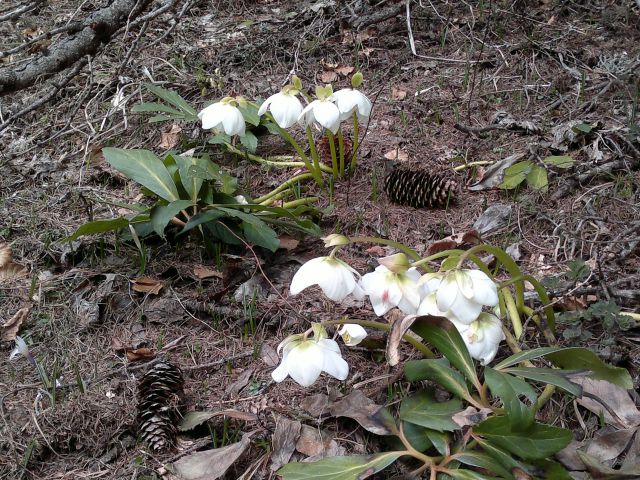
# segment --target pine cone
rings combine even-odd
[[[177,431],[176,424],[179,417],[179,410],[183,393],[183,386],[184,382],[182,372],[179,368],[168,362],[160,361],[154,364],[140,380],[139,387],[138,420],[141,437],[154,452],[161,452],[167,449],[174,443]]]
[[[388,197],[392,202],[417,208],[442,208],[447,206],[453,199],[457,185],[455,181],[440,174],[434,174],[419,170],[411,170],[405,167],[400,167],[393,170],[385,177],[385,191]]]

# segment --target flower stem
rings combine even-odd
[[[339,170],[335,142],[335,138],[332,132],[328,130],[326,130],[327,137],[329,141],[329,145],[331,156],[333,172],[334,181],[337,181],[339,177]]]
[[[312,130],[310,126],[307,126],[306,130],[310,151],[313,162],[314,171],[319,175],[320,180],[319,184],[322,188],[323,183],[320,171],[321,170],[320,165],[318,154],[313,136]],[[316,182],[318,179],[316,176]]]
[[[352,152],[350,166],[350,176],[352,176],[355,171],[357,160],[357,154],[359,143],[359,125],[356,111],[353,114],[353,139]]]
[[[300,146],[296,141],[286,130],[282,128],[274,122],[277,126],[281,136],[291,144],[304,163],[306,167],[314,176],[314,178],[320,187],[324,186],[322,176],[319,165],[314,159],[314,165],[312,165],[309,159]],[[311,148],[312,156],[315,148],[314,144]],[[311,145],[311,139],[310,142]]]
[[[309,179],[313,178],[313,173],[305,173],[293,177],[274,189],[270,192],[262,196],[255,199],[254,200],[255,203],[262,203],[289,188],[296,183]]]
[[[345,158],[344,143],[344,139],[343,134],[341,128],[338,131],[338,136],[339,158],[339,173],[340,177],[343,177],[345,172]]]
[[[282,207],[286,209],[287,208],[293,208],[302,205],[304,205],[317,202],[319,199],[319,197],[306,197],[298,199],[292,201],[286,202],[282,204]]]
[[[534,412],[538,412],[542,406],[544,406],[550,399],[555,391],[556,386],[551,384],[547,384],[539,397],[533,407]]]
[[[414,260],[419,260],[422,258],[414,250],[398,242],[393,241],[376,237],[360,236],[355,236],[353,237],[349,237],[349,240],[353,243],[376,243],[391,246],[401,251]],[[415,262],[412,266],[416,266]]]
[[[321,323],[324,325],[341,325],[347,323],[360,325],[360,326],[372,328],[388,332],[391,331],[392,326],[388,324],[380,322],[363,320],[358,320],[350,319],[346,320],[344,319],[325,321]],[[424,357],[429,358],[436,358],[436,357],[432,350],[418,340],[409,335],[405,334],[402,338],[423,354]]]

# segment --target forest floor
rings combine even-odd
[[[203,145],[207,135],[195,122],[148,123],[148,115],[130,112],[141,101],[154,101],[143,85],[152,81],[181,95],[197,109],[228,94],[263,99],[280,89],[294,71],[308,88],[325,82],[344,88],[356,69],[365,75],[364,91],[375,101],[354,178],[336,183],[332,202],[322,194],[322,232],[390,238],[423,253],[436,241],[471,230],[488,207],[502,205],[500,227],[483,233],[482,241],[509,249],[523,270],[544,281],[561,314],[558,335],[560,344],[588,346],[608,362],[629,369],[636,389],[640,380],[640,329],[619,311],[640,311],[640,7],[635,1],[569,1],[461,2],[440,0],[413,2],[390,18],[373,22],[366,8],[359,16],[337,20],[334,2],[255,2],[195,1],[169,36],[154,44],[168,26],[151,22],[138,41],[139,28],[112,41],[48,104],[17,119],[0,132],[0,242],[10,243],[14,262],[27,267],[23,276],[0,281],[0,325],[24,308],[18,331],[37,361],[58,386],[45,390],[37,369],[23,357],[7,360],[15,342],[5,330],[0,348],[0,478],[160,478],[159,468],[184,453],[228,444],[253,431],[250,449],[227,473],[227,478],[273,478],[269,454],[276,421],[282,416],[306,422],[312,429],[306,457],[329,447],[333,453],[366,453],[374,447],[351,420],[324,417],[319,423],[309,400],[326,393],[332,400],[357,388],[378,403],[392,403],[403,390],[402,365],[390,368],[381,354],[384,336],[373,334],[378,348],[344,351],[351,372],[345,384],[324,376],[309,389],[289,381],[276,385],[269,375],[278,362],[275,350],[283,337],[306,330],[308,322],[352,317],[375,318],[371,309],[360,302],[330,304],[316,288],[289,298],[288,285],[300,263],[326,252],[320,239],[296,237],[274,254],[258,248],[228,247],[211,258],[196,237],[164,242],[157,237],[147,240],[141,254],[136,244],[112,233],[62,241],[88,220],[116,217],[143,197],[138,187],[109,166],[100,155],[101,147],[144,148],[161,155]],[[136,442],[137,382],[147,366],[156,356],[177,363],[184,370],[186,410],[221,412],[197,429],[180,435],[180,450],[154,455]],[[458,182],[455,202],[442,209],[416,209],[390,203],[382,190],[388,162],[393,159],[407,167],[439,173]],[[498,188],[489,166],[514,154],[538,163],[550,156],[570,156],[575,163],[568,169],[549,167],[548,191],[522,185],[510,191]],[[39,12],[0,25],[0,52],[84,12],[77,1],[46,3]],[[207,147],[212,158],[239,179],[241,191],[255,198],[292,176],[294,170],[268,169],[222,153],[215,145]],[[601,427],[598,416],[557,395],[539,414],[574,430],[576,441],[592,437]],[[372,270],[389,248],[363,246],[346,248],[346,259],[362,273]],[[35,87],[0,99],[3,119],[35,101],[40,91]],[[279,139],[264,136],[257,151],[264,155],[287,152]],[[544,345],[533,325],[527,324],[523,344]],[[247,282],[257,289],[250,299],[236,293]],[[162,288],[139,288],[144,276]],[[125,97],[120,109],[111,103],[119,90]],[[407,347],[403,359],[418,357]]]

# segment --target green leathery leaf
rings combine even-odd
[[[131,222],[126,218],[120,217],[120,218],[97,220],[86,223],[82,225],[71,235],[65,238],[64,241],[69,242],[77,239],[82,236],[108,232],[111,231],[116,231],[127,227]]]
[[[171,220],[180,212],[192,204],[190,200],[178,200],[166,205],[157,205],[152,208],[150,218],[153,229],[160,237],[165,238],[164,231]]]
[[[206,171],[210,162],[207,158],[193,157],[189,157],[178,155],[172,155],[178,167],[180,181],[188,195],[193,205],[197,204],[199,199],[199,195],[204,179],[195,172],[200,171]]]
[[[509,417],[514,430],[522,431],[528,429],[532,424],[534,420],[534,413],[533,408],[526,406],[519,398],[520,395],[525,395],[533,404],[537,397],[532,387],[524,381],[516,377],[486,367],[484,373],[486,382],[493,395],[500,398]]]
[[[456,327],[447,318],[428,315],[417,317],[411,327],[413,331],[436,347],[448,360],[451,364],[459,370],[473,385],[479,385],[474,363],[465,344]]]
[[[374,455],[340,456],[326,458],[317,462],[301,463],[289,463],[281,468],[276,472],[285,480],[361,480],[369,477],[385,468],[406,453],[401,451],[397,451],[374,454]]]
[[[538,165],[533,165],[530,171],[526,176],[527,184],[532,188],[539,191],[546,192],[548,189],[548,180],[547,171],[545,168]]]
[[[407,379],[411,381],[424,380],[430,380],[438,384],[451,393],[460,398],[469,398],[470,394],[463,376],[458,372],[450,367],[449,361],[445,358],[439,359],[427,359],[411,361],[405,363],[405,375]]]
[[[567,370],[543,368],[518,368],[514,367],[501,370],[505,373],[518,376],[539,382],[554,385],[577,397],[582,396],[582,388],[580,385],[570,382],[566,377],[566,375],[578,373],[580,370]]]
[[[572,438],[571,430],[535,423],[525,430],[519,432],[512,427],[511,418],[504,416],[492,417],[473,427],[473,433],[483,437],[499,447],[512,453],[525,460],[542,459],[554,454],[569,444]]]
[[[463,480],[499,480],[497,477],[489,476],[470,470],[462,469],[457,469],[453,470],[448,470],[448,474],[454,479]]]
[[[623,368],[610,366],[605,363],[593,352],[585,348],[575,347],[570,348],[566,348],[556,352],[545,355],[553,364],[561,368],[568,369],[588,370],[593,373],[589,377],[600,380],[605,380],[628,390],[633,389],[633,381],[628,371]]]
[[[224,217],[225,217],[225,213],[215,209],[210,210],[202,211],[191,217],[180,233],[181,234],[185,233],[194,228],[202,224],[217,221]]]
[[[424,390],[403,399],[400,409],[399,415],[402,420],[434,430],[439,431],[452,431],[462,428],[450,418],[455,414],[462,410],[462,403],[459,399],[454,399],[442,402],[437,402],[429,392]]]
[[[564,155],[566,156],[549,156],[543,159],[543,163],[554,166],[558,168],[565,169],[571,168],[575,162],[572,157]]]
[[[239,137],[241,143],[250,153],[254,153],[256,151],[258,144],[258,140],[256,136],[250,131],[246,131],[244,135]]]
[[[464,451],[459,453],[455,454],[455,459],[463,464],[488,470],[498,475],[503,478],[510,480],[514,480],[514,477],[509,470],[498,461],[490,455],[486,453],[478,451]]]
[[[260,220],[260,223],[244,221],[241,223],[244,235],[248,242],[265,248],[273,252],[274,252],[280,247],[280,241],[276,232]]]
[[[151,84],[145,84],[146,88],[155,95],[170,104],[176,107],[187,115],[185,117],[190,120],[195,120],[197,117],[197,111],[183,98],[177,93],[175,91],[169,90],[159,86]]]
[[[163,162],[150,151],[142,149],[122,149],[107,147],[102,150],[105,160],[114,168],[129,178],[137,182],[168,202],[172,202],[179,199],[179,195],[175,184],[169,172]]]
[[[496,370],[500,370],[526,361],[545,356],[551,353],[563,350],[563,347],[542,347],[534,349],[521,351],[512,355],[492,367]]]

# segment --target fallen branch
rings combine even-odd
[[[130,20],[138,16],[152,0],[114,0],[109,6],[95,12],[83,21],[81,27],[75,34],[53,46],[49,50],[33,61],[17,69],[6,69],[0,70],[0,96],[26,88],[32,85],[37,81],[57,73],[70,67],[87,55],[92,56],[96,54],[102,45],[108,43],[114,33]]]

